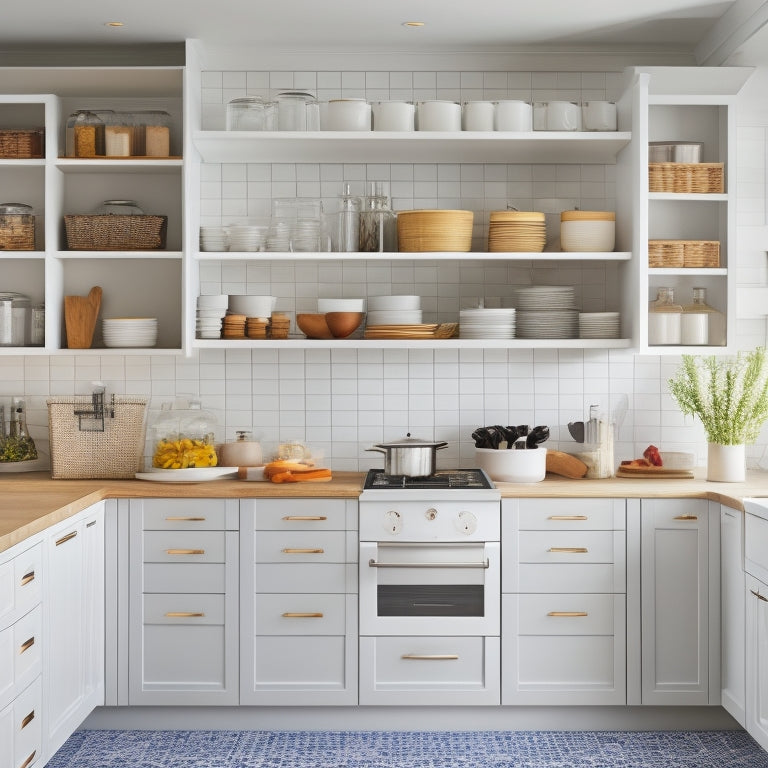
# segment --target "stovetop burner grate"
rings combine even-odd
[[[434,474],[426,477],[416,478],[399,475],[386,475],[382,469],[369,469],[363,488],[367,490],[386,489],[491,489],[495,487],[482,469],[472,468],[473,469],[439,470]]]

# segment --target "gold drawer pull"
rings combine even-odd
[[[21,724],[21,728],[19,728],[23,730],[35,717],[35,713],[33,709],[22,721]]]
[[[28,584],[33,581],[34,581],[35,577],[35,572],[36,571],[32,570],[23,575],[20,582],[20,586],[24,586]]]
[[[456,654],[403,654],[400,659],[407,660],[458,660],[459,656]]]
[[[768,602],[768,598],[755,591],[750,589],[750,591],[754,596],[763,601]]]
[[[35,638],[36,637],[32,636],[21,645],[19,652],[21,654],[25,652],[35,644]]]
[[[206,615],[202,612],[166,612],[165,617],[179,618],[203,617]]]
[[[35,758],[36,754],[36,750],[33,750],[33,751],[30,755],[19,767],[20,768],[26,768],[32,763]]]
[[[284,521],[326,521],[328,516],[306,516],[292,515],[290,516],[285,516],[281,519]]]
[[[73,530],[72,532],[55,541],[55,546],[59,546],[76,537],[78,532]]]
[[[697,515],[693,515],[685,514],[687,515],[683,515],[675,516],[674,519],[675,520],[685,521],[698,520],[698,516]]]
[[[286,554],[320,554],[324,553],[324,549],[320,548],[285,548],[281,551]]]
[[[585,547],[552,547],[548,549],[548,552],[553,553],[587,553],[588,549]]]
[[[552,617],[584,617],[588,616],[588,612],[584,611],[552,611],[548,612],[547,616]]]
[[[205,549],[169,549],[165,551],[169,555],[201,555],[205,554]]]
[[[206,517],[183,516],[170,516],[165,518],[166,521],[174,521],[197,522],[201,522],[206,520]]]
[[[321,612],[284,612],[281,617],[288,618],[323,618],[325,615]]]
[[[547,519],[554,521],[584,521],[588,520],[588,516],[584,515],[552,515]]]

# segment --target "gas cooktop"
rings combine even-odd
[[[459,489],[463,490],[474,489],[491,489],[496,488],[483,470],[476,468],[470,469],[438,470],[435,474],[419,478],[397,475],[386,475],[383,470],[377,469],[369,470],[364,483],[364,490],[415,489]]]

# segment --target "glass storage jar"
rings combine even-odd
[[[134,200],[106,200],[93,212],[98,215],[143,215],[144,211]]]
[[[682,333],[682,306],[674,302],[674,289],[670,287],[659,287],[657,299],[650,302],[648,314],[648,345],[681,345]]]
[[[133,112],[134,134],[134,150],[132,154],[137,156],[156,157],[170,157],[170,126],[171,118],[168,112],[161,110],[146,110]]]
[[[390,209],[384,182],[377,181],[370,184],[369,194],[365,196],[360,216],[359,233],[359,252],[397,252],[397,218],[395,212]]]
[[[66,127],[66,151],[68,157],[95,157],[104,155],[104,132],[105,124],[103,119],[96,111],[80,110],[69,116]]]
[[[179,469],[214,467],[219,463],[215,446],[215,419],[212,414],[202,409],[200,402],[195,400],[188,401],[178,400],[173,403],[164,403],[159,413],[151,419],[149,428],[152,444],[152,456],[147,469]]]
[[[4,408],[0,407],[0,462],[14,462],[31,461],[39,458],[34,441],[30,435],[27,426],[25,401],[21,398],[13,398],[7,432],[5,428]]]
[[[35,219],[34,210],[31,206],[21,203],[1,203],[0,208],[0,250],[35,250]]]
[[[0,297],[0,346],[7,346],[18,347],[25,346],[29,340],[29,322],[31,303],[30,297],[16,292],[1,292]]]
[[[267,107],[262,98],[254,96],[231,99],[227,104],[226,117],[226,131],[262,131],[267,129],[266,121]]]

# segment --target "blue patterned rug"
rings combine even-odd
[[[190,731],[90,730],[75,733],[48,764],[48,768],[768,768],[768,756],[745,731],[556,732],[552,731],[427,732],[249,731]]]

